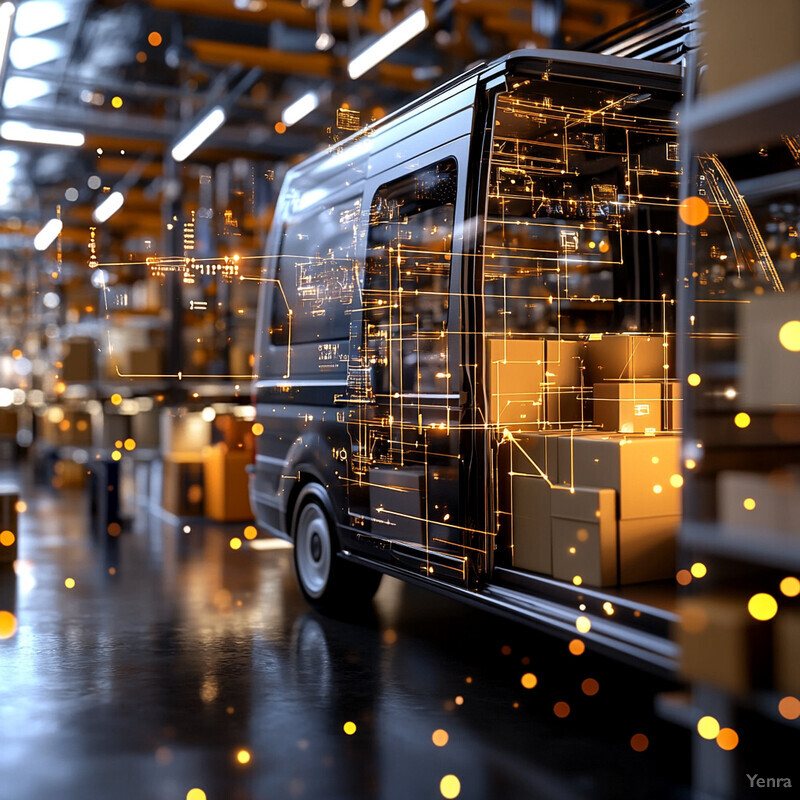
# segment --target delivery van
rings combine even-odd
[[[668,633],[675,616],[676,535],[681,519],[681,400],[675,361],[677,216],[680,174],[676,106],[682,93],[678,66],[583,53],[522,50],[473,70],[288,170],[277,202],[260,283],[253,397],[260,433],[249,487],[260,528],[292,542],[298,582],[308,602],[321,608],[368,602],[385,573],[567,636],[659,671],[673,671],[677,653]]]

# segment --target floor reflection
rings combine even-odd
[[[357,620],[328,619],[308,610],[294,584],[290,550],[275,547],[231,549],[230,540],[243,528],[168,518],[141,504],[128,531],[95,540],[89,533],[83,497],[28,493],[28,510],[21,518],[17,572],[0,570],[0,607],[15,614],[19,629],[0,644],[0,795],[18,800],[71,799],[181,800],[196,786],[211,800],[406,798],[441,798],[440,782],[446,774],[458,777],[461,798],[638,798],[686,796],[688,738],[654,718],[651,704],[657,681],[590,654],[571,656],[566,644],[419,589],[386,578],[370,611]],[[647,736],[648,749],[637,753],[630,745],[635,733]],[[523,686],[525,675],[535,675],[535,688]],[[251,758],[242,764],[236,755],[245,749]]]

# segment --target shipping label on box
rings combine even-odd
[[[636,381],[634,382],[606,382],[594,384],[593,391],[593,422],[604,430],[613,432],[634,433],[656,432],[661,430],[661,403],[662,395],[660,383]]]
[[[580,487],[613,487],[617,492],[620,519],[661,516],[675,516],[681,513],[680,437],[667,435],[655,436],[611,434],[567,437],[559,438],[559,484]]]
[[[544,378],[545,344],[543,340],[489,339],[487,343],[487,373],[489,401],[489,420],[491,424],[518,428],[534,428],[544,420],[542,389]]]
[[[616,492],[612,489],[576,489],[572,491],[566,488],[554,487],[551,491],[553,577],[579,585],[598,586],[616,585],[617,581],[617,551]]]
[[[515,568],[552,575],[551,506],[550,497],[552,489],[544,478],[515,474],[512,477],[512,529],[513,563]]]

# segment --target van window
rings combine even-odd
[[[374,371],[373,391],[378,394],[446,394],[448,372],[446,338],[452,244],[457,183],[456,159],[450,158],[382,186],[372,201],[368,233],[364,297],[367,339],[371,360],[381,368]]]
[[[272,343],[276,345],[298,344],[348,339],[350,312],[359,305],[358,294],[361,278],[357,252],[361,198],[355,198],[331,205],[299,220],[292,221],[284,226],[278,263],[275,276],[279,287],[274,294],[271,325]]]

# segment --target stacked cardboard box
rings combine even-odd
[[[663,338],[655,335],[631,334],[600,335],[591,339],[584,344],[583,351],[586,385],[593,385],[604,381],[661,380],[665,375]]]
[[[674,574],[675,556],[675,538],[681,515],[680,436],[629,436],[620,434],[563,436],[559,440],[558,470],[560,484],[575,488],[611,488],[617,492],[617,506],[619,562],[618,581],[623,584],[668,578]]]
[[[632,381],[628,382],[608,381],[594,384],[593,391],[593,422],[605,431],[629,433],[653,433],[662,429],[662,413],[661,402],[662,398],[661,385],[655,382]]]
[[[515,429],[535,429],[544,419],[542,387],[545,379],[545,341],[540,339],[488,339],[487,344],[487,371],[489,402],[489,420],[491,424],[511,427]]]
[[[545,366],[544,381],[542,385],[544,396],[544,410],[546,422],[561,427],[568,427],[581,423],[582,419],[581,385],[582,343],[560,339],[546,341],[545,350]]]
[[[253,518],[249,500],[246,467],[253,462],[254,455],[251,449],[230,449],[223,441],[204,450],[204,487],[205,515],[216,521],[243,521]]]

